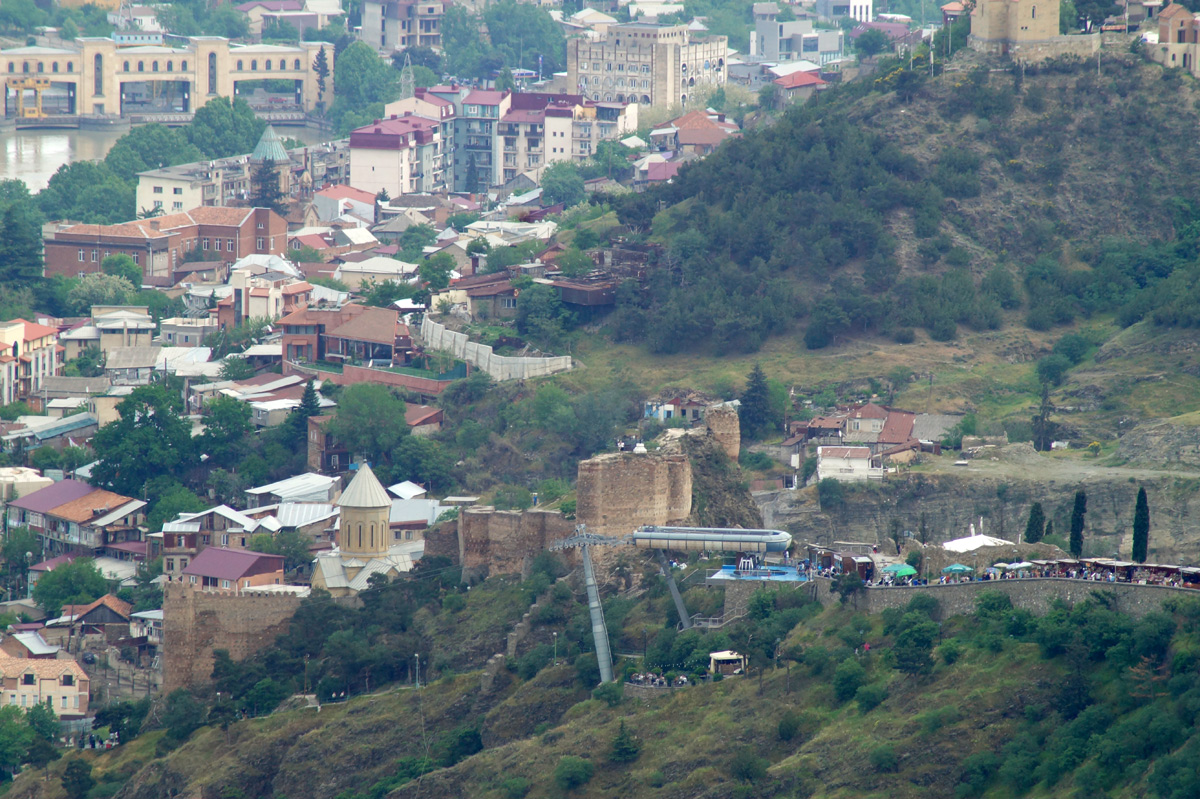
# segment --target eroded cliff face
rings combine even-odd
[[[1020,468],[1001,474],[905,474],[882,483],[846,485],[844,505],[821,509],[815,488],[757,494],[755,498],[767,526],[790,530],[799,540],[826,543],[834,541],[886,541],[893,519],[898,519],[903,529],[918,534],[923,522],[934,542],[968,535],[969,524],[983,522],[983,533],[1015,541],[1023,533],[1031,504],[1040,501],[1057,534],[1066,537],[1076,491],[1082,487],[1088,499],[1085,534],[1085,554],[1103,556],[1130,554],[1133,511],[1138,487],[1146,487],[1151,511],[1150,561],[1185,564],[1200,562],[1200,475],[1142,471],[1133,477],[1129,469],[1096,469],[1086,475],[1066,472],[1063,479],[1045,479],[1036,475],[1022,476]]]

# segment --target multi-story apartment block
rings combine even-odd
[[[59,349],[57,328],[30,322],[19,318],[0,324],[0,399],[4,405],[22,399],[37,398],[45,378],[60,374],[63,364]]]
[[[426,194],[446,189],[446,150],[442,137],[443,120],[407,113],[377,121],[352,131],[350,137],[351,159],[351,184],[357,189],[376,194],[382,189],[392,196],[411,194]]]
[[[284,255],[287,251],[287,222],[268,208],[197,207],[189,211],[113,225],[84,224],[49,226],[43,232],[46,276],[60,274],[70,277],[99,272],[103,259],[113,254],[128,254],[143,270],[143,283],[156,286],[173,285],[174,272],[189,251],[198,251],[204,258],[231,262],[250,254]]]
[[[26,526],[42,540],[44,553],[48,556],[67,554],[94,556],[108,555],[126,559],[137,547],[126,546],[143,541],[139,525],[143,523],[145,502],[94,487],[76,480],[64,480],[13,501],[8,505],[7,517],[9,526]]]
[[[410,47],[419,46],[440,49],[442,45],[441,22],[449,3],[429,0],[366,0],[363,6],[360,39],[382,52],[389,53]]]
[[[630,102],[658,106],[687,105],[696,88],[724,86],[727,78],[726,62],[728,58],[727,36],[692,37],[687,25],[667,25],[631,23],[611,26],[604,38],[596,41],[573,39],[568,42],[568,85],[596,102]]]
[[[506,183],[525,171],[538,169],[560,161],[583,162],[595,153],[599,142],[631,134],[637,127],[637,104],[611,103],[595,103],[580,95],[553,95],[529,93],[512,95],[511,110],[503,116],[497,130],[501,148],[502,168],[501,182]]]
[[[224,206],[247,199],[250,194],[253,169],[249,154],[172,166],[139,173],[136,200],[137,209],[147,211],[159,208],[165,214],[203,206]],[[347,140],[343,139],[316,146],[297,148],[288,151],[290,162],[289,183],[293,190],[300,191],[306,187],[345,184],[349,176],[349,152]]]
[[[873,20],[873,0],[817,0],[816,7],[819,18],[827,20],[834,20],[848,17],[861,22],[867,22]]]
[[[823,65],[844,58],[844,32],[839,29],[815,29],[812,20],[778,21],[779,9],[774,2],[753,4],[753,10],[755,27],[750,42],[750,57],[774,62],[804,60]],[[853,13],[869,15],[864,21],[869,21],[870,1],[862,5],[856,1],[850,5]]]

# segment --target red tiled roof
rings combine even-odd
[[[57,336],[59,332],[57,328],[51,327],[26,320],[18,318],[8,322],[20,322],[24,325],[23,340],[29,341],[50,336]]]
[[[851,418],[862,419],[887,419],[888,413],[885,409],[874,403],[867,403],[862,406],[853,410],[851,414]]]
[[[916,414],[902,411],[892,411],[887,414],[885,423],[877,442],[883,444],[900,444],[910,440]]]
[[[83,607],[71,615],[82,617],[86,615],[98,607],[103,606],[108,608],[118,615],[128,619],[132,610],[132,605],[111,594],[107,594]]]
[[[285,296],[311,291],[312,285],[304,281],[302,281],[285,286],[282,290],[282,294]]]
[[[368,204],[374,204],[375,200],[375,196],[366,191],[346,185],[335,185],[317,192],[317,195],[334,199],[353,199]]]
[[[407,426],[414,427],[434,422],[435,421],[441,421],[440,417],[442,413],[441,409],[428,406],[410,404],[406,406],[405,417]]]
[[[818,86],[827,85],[827,82],[823,80],[816,74],[798,71],[774,80],[773,83],[780,86],[785,89],[792,89],[810,86]]]
[[[395,343],[396,327],[398,313],[392,310],[370,307],[364,307],[350,319],[332,331],[328,331],[326,335],[332,337],[391,345]]]

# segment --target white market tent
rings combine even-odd
[[[971,552],[986,547],[1013,545],[1014,542],[980,534],[976,534],[967,537],[956,539],[943,543],[943,548],[948,551],[958,553]]]

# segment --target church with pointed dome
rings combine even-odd
[[[379,574],[391,579],[410,570],[423,551],[424,541],[397,541],[389,525],[392,500],[369,466],[365,463],[360,466],[350,483],[336,503],[341,508],[337,548],[316,557],[311,587],[325,590],[334,596],[352,596],[368,587],[372,575]]]

